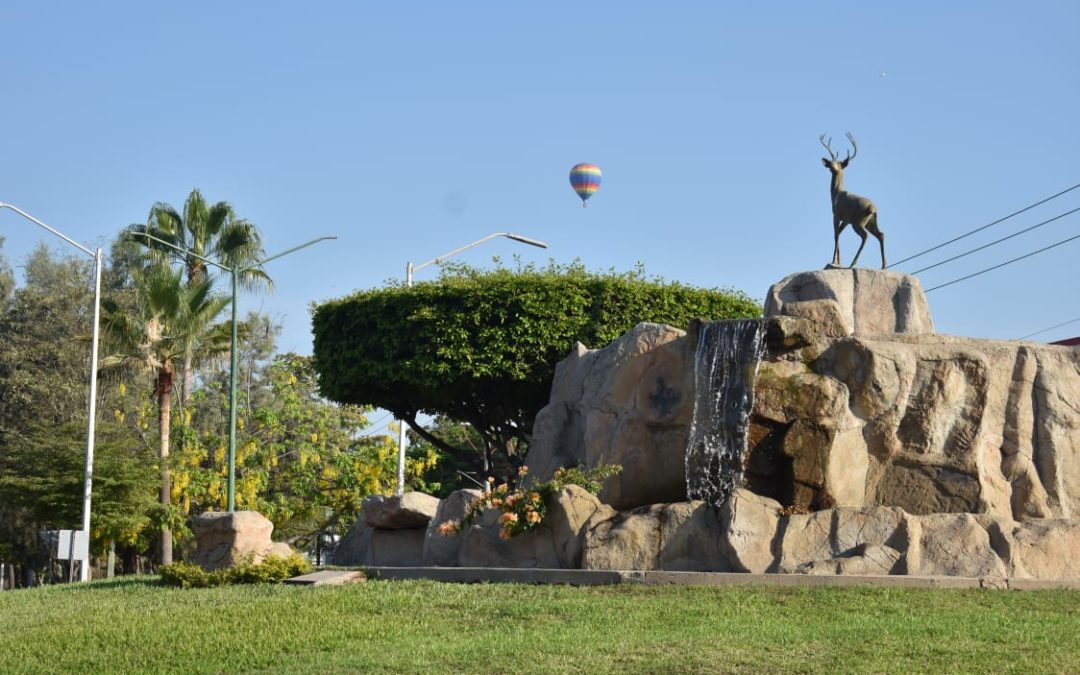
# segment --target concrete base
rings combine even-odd
[[[426,579],[443,582],[468,583],[562,584],[580,586],[616,585],[622,583],[652,585],[708,586],[877,587],[902,588],[966,588],[1002,590],[1039,590],[1062,589],[1080,590],[1080,579],[1018,579],[999,577],[904,576],[900,575],[884,576],[768,574],[658,571],[622,571],[543,569],[438,567],[369,567],[365,570],[369,578],[384,580],[409,580]]]
[[[335,585],[339,585],[351,583],[357,583],[366,581],[366,577],[363,572],[348,570],[323,570],[287,579],[284,583],[288,585],[314,586]]]

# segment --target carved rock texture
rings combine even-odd
[[[575,351],[557,366],[550,403],[536,417],[527,463],[535,480],[547,480],[559,466],[618,464],[623,472],[605,481],[600,500],[617,508],[626,509],[644,505],[686,500],[685,453],[693,405],[692,352],[687,354],[686,332],[665,325],[642,323],[601,350],[588,350],[579,344]]]

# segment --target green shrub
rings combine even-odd
[[[252,556],[231,568],[208,571],[197,565],[185,562],[179,562],[163,566],[159,570],[162,584],[185,588],[207,588],[234,584],[279,583],[285,580],[311,571],[312,567],[309,562],[299,555],[294,553],[286,557],[271,555],[258,564],[252,563]]]
[[[742,292],[726,289],[703,289],[646,277],[641,269],[626,273],[589,273],[578,263],[540,268],[525,265],[514,271],[501,267],[489,272],[453,265],[446,266],[439,281],[364,291],[316,306],[313,314],[314,356],[321,394],[335,401],[360,405],[373,405],[389,410],[447,453],[458,450],[444,439],[425,434],[416,418],[420,412],[443,415],[468,424],[482,437],[488,454],[514,449],[520,466],[536,414],[548,401],[556,364],[568,355],[578,341],[591,348],[600,348],[643,321],[685,328],[693,318],[723,319],[761,316],[761,307]]]

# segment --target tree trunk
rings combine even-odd
[[[173,383],[173,370],[170,364],[166,364],[158,373],[156,392],[158,397],[160,442],[159,449],[159,456],[161,476],[160,503],[167,508],[171,502],[171,477],[169,467],[170,432],[171,420],[171,403]],[[171,564],[173,559],[172,529],[166,528],[161,531],[161,565]]]

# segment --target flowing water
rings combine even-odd
[[[753,405],[754,384],[759,364],[764,352],[764,321],[755,318],[702,323],[695,358],[695,402],[686,459],[687,490],[690,499],[703,500],[716,507],[720,507],[743,481],[749,419]]]

